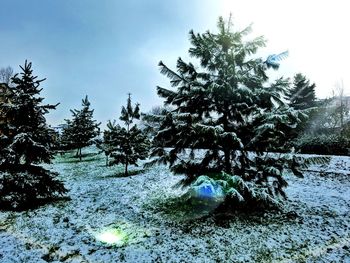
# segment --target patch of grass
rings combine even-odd
[[[97,179],[102,179],[115,178],[119,178],[128,177],[145,173],[148,170],[146,169],[137,169],[128,171],[129,174],[127,175],[124,174],[124,168],[120,166],[119,167],[107,166],[108,172],[107,172],[103,175],[98,177]],[[103,167],[107,168],[106,167],[105,164]],[[118,169],[115,169],[116,168]]]
[[[105,156],[96,147],[92,145],[93,146],[86,147],[82,149],[82,161],[79,160],[79,157],[76,156],[76,149],[64,151],[56,152],[54,162],[57,163],[73,163],[86,162],[90,162],[99,161],[103,159],[105,160]]]
[[[262,262],[267,263],[274,262],[273,259],[273,255],[272,250],[266,247],[260,247],[254,256],[253,259],[254,262]]]
[[[137,175],[145,172],[147,170],[143,169],[139,169],[141,170],[134,170],[128,171],[128,175],[125,175],[124,172],[120,172],[116,174],[116,177],[125,177]]]
[[[184,193],[170,193],[162,189],[148,199],[144,205],[144,209],[150,210],[156,213],[160,213],[166,220],[178,222],[188,222],[202,220],[207,220],[209,217],[215,225],[222,228],[230,228],[232,221],[237,221],[249,225],[268,225],[274,223],[278,225],[282,222],[287,222],[297,224],[296,219],[289,219],[286,214],[281,212],[277,213],[275,210],[263,211],[258,211],[226,210],[222,210],[221,207],[222,202],[218,202],[196,198]]]
[[[162,214],[171,221],[177,221],[179,222],[196,220],[202,218],[206,217],[214,212],[217,204],[209,201],[191,197],[186,194],[178,195],[174,195],[170,196],[165,193],[158,193],[155,197],[151,198],[147,204],[144,204],[145,208]]]
[[[80,159],[78,157],[69,155],[65,156],[60,156],[56,155],[55,158],[55,163],[76,163],[91,162],[103,160],[105,159],[104,157],[97,153],[89,153],[82,156],[82,160],[80,162]]]
[[[50,206],[53,205],[57,205],[57,203],[66,205],[66,202],[71,201],[71,197],[67,196],[55,196],[57,197],[43,198],[39,198],[32,201],[31,202],[31,203],[20,206],[18,208],[14,208],[10,206],[6,205],[1,206],[0,211],[0,212],[5,211],[19,212],[28,211],[33,211],[41,207],[46,205]],[[1,228],[1,223],[0,226]]]
[[[17,217],[16,213],[12,211],[8,212],[7,210],[8,213],[7,218],[2,218],[2,220],[0,220],[0,232],[5,231],[8,227],[9,226],[13,225]]]
[[[120,222],[113,223],[107,226],[98,230],[90,230],[90,233],[95,237],[96,241],[106,245],[108,247],[121,247],[139,243],[144,241],[148,237],[153,235],[152,231],[144,228],[136,224],[136,225],[126,221],[118,221]],[[108,233],[113,237],[120,239],[120,241],[116,240],[114,244],[105,241],[103,235],[104,233]],[[101,239],[102,236],[102,241]]]
[[[292,247],[288,251],[290,255],[288,259],[281,262],[304,262],[308,261],[313,262],[323,262],[323,257],[332,251],[338,250],[342,249],[350,244],[350,236],[345,236],[340,238],[336,237],[331,237],[330,241],[322,242],[318,245],[314,245],[310,244],[309,240],[304,241],[301,243],[296,244],[292,243]],[[292,240],[292,237],[289,238]]]

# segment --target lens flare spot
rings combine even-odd
[[[123,245],[125,241],[125,234],[121,233],[121,231],[116,229],[108,229],[96,234],[95,237],[98,241],[108,244],[113,245]]]

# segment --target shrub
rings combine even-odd
[[[57,173],[50,171],[38,166],[17,166],[0,173],[0,203],[2,209],[21,210],[34,207],[40,204],[53,199],[57,195],[61,195],[67,192],[67,191],[64,187],[63,183],[56,179]]]
[[[296,150],[301,153],[315,154],[328,155],[349,155],[350,143],[350,139],[342,135],[338,134],[327,134],[314,135],[308,134],[302,136],[296,140],[295,145]]]

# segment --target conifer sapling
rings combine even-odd
[[[105,132],[106,138],[109,138],[106,142],[109,146],[111,152],[110,156],[113,158],[110,164],[124,164],[124,173],[127,177],[128,173],[128,169],[129,165],[133,165],[137,166],[137,161],[142,160],[147,158],[149,149],[149,141],[146,136],[137,126],[134,121],[140,119],[140,111],[139,104],[136,104],[133,108],[131,101],[131,94],[129,94],[127,101],[127,106],[122,108],[121,115],[119,119],[124,122],[125,127],[122,127],[114,121],[114,122],[109,121],[106,128],[108,128]]]
[[[66,120],[66,125],[63,130],[62,141],[65,146],[69,148],[77,149],[76,155],[81,162],[82,159],[82,148],[91,145],[95,143],[94,139],[100,134],[99,125],[102,123],[97,123],[97,121],[93,119],[93,115],[94,111],[90,109],[90,103],[87,95],[82,101],[82,109],[80,110],[75,109],[71,110],[72,116],[72,120]]]

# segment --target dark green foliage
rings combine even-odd
[[[13,87],[9,87],[10,91],[7,96],[7,100],[0,104],[1,111],[4,115],[5,122],[0,123],[1,138],[0,145],[0,164],[27,164],[44,162],[48,163],[52,158],[52,153],[50,146],[54,141],[52,134],[52,130],[48,127],[44,116],[50,110],[55,109],[57,105],[42,105],[43,98],[37,96],[42,92],[39,87],[42,80],[37,80],[37,77],[32,75],[31,63],[26,63],[22,68],[21,78],[17,73],[12,79]]]
[[[97,139],[96,141],[96,145],[99,150],[105,154],[106,160],[106,166],[110,165],[109,164],[109,157],[113,151],[115,147],[114,146],[111,130],[105,130],[103,134],[103,139]],[[108,123],[107,126],[108,128],[108,125],[115,126],[112,124]]]
[[[287,158],[272,158],[265,153],[271,150],[283,149],[291,130],[296,128],[298,123],[307,116],[300,111],[294,109],[284,102],[284,98],[287,94],[289,84],[288,80],[282,78],[270,83],[266,73],[267,67],[261,58],[250,56],[256,53],[259,48],[266,44],[262,36],[246,42],[243,38],[251,31],[250,27],[240,31],[233,31],[233,25],[230,20],[226,24],[221,17],[218,24],[218,34],[207,32],[203,34],[196,34],[191,31],[190,36],[192,46],[189,50],[190,56],[199,59],[201,67],[196,67],[191,63],[186,63],[179,57],[176,72],[170,69],[162,62],[158,63],[162,73],[170,79],[170,84],[177,89],[173,90],[158,87],[158,94],[165,99],[165,104],[175,108],[165,116],[160,116],[161,125],[155,139],[155,145],[151,156],[156,157],[149,165],[157,163],[168,164],[171,170],[177,174],[186,174],[186,179],[182,182],[187,185],[195,181],[200,175],[218,174],[223,173],[241,178],[245,184],[252,184],[257,188],[261,188],[267,195],[266,200],[276,200],[285,196],[283,188],[288,185],[283,176],[288,169],[300,176],[297,165]],[[204,156],[195,150],[204,149]],[[175,146],[169,150],[164,148],[170,145]],[[254,150],[254,155],[247,153]]]
[[[32,73],[31,64],[26,61],[23,67],[20,75],[16,74],[12,79],[12,86],[10,87],[5,100],[0,101],[0,109],[2,120],[0,123],[0,172],[2,177],[0,185],[1,194],[0,203],[4,202],[4,205],[10,205],[16,203],[16,208],[23,205],[28,196],[33,200],[39,198],[48,198],[66,192],[61,182],[52,178],[56,175],[39,167],[35,167],[31,164],[37,164],[42,162],[49,163],[53,156],[52,147],[54,143],[54,132],[46,123],[45,115],[51,110],[56,108],[57,105],[43,105],[43,97],[39,97],[41,90],[39,87],[43,80],[38,80]],[[14,203],[7,203],[7,199],[15,200]]]
[[[72,115],[72,120],[66,120],[66,125],[63,130],[62,138],[61,140],[64,148],[71,149],[77,149],[77,153],[76,155],[81,161],[82,157],[82,148],[94,144],[94,139],[98,136],[100,132],[99,127],[100,123],[97,123],[96,120],[93,120],[93,114],[94,110],[90,110],[90,103],[87,96],[82,101],[82,110],[71,110]]]
[[[290,137],[290,141],[294,141],[295,138],[301,135],[308,130],[311,129],[312,124],[312,120],[316,118],[321,109],[322,105],[316,98],[315,91],[315,87],[316,87],[315,83],[311,84],[309,80],[307,80],[305,76],[299,73],[294,76],[293,85],[286,95],[289,100],[289,105],[295,109],[304,111],[304,113],[308,115],[308,118],[299,123],[296,129],[292,131],[289,136]]]
[[[290,106],[296,109],[302,109],[300,110],[311,108],[317,106],[317,104],[315,92],[315,87],[316,87],[315,83],[311,84],[309,80],[307,80],[305,76],[299,73],[294,76],[294,79],[293,86],[290,90],[288,94],[288,97],[290,101]]]
[[[7,169],[3,169],[0,173],[0,199],[1,209],[20,210],[31,208],[56,198],[61,195],[67,192],[62,182],[54,178],[58,175],[58,174],[42,168],[38,166],[31,166],[17,165],[15,166],[8,166]]]
[[[145,114],[142,114],[141,121],[140,125],[142,130],[145,132],[152,138],[155,136],[160,125],[160,119],[164,118],[168,112],[172,110],[168,107],[158,106],[151,108],[151,111]]]
[[[310,120],[302,126],[302,124],[299,130],[298,137],[291,140],[291,144],[295,147],[296,151],[300,153],[305,153],[333,155],[350,155],[350,139],[349,124],[341,120],[346,118],[347,114],[346,107],[336,98],[323,100],[322,102],[318,102],[318,107],[310,113]]]
[[[140,118],[140,113],[139,104],[132,108],[130,93],[127,102],[127,107],[122,107],[121,115],[120,120],[124,122],[125,126],[126,127],[122,127],[114,122],[109,121],[107,125],[107,129],[104,133],[105,143],[112,158],[111,165],[118,164],[123,164],[125,167],[125,175],[128,176],[128,166],[133,165],[137,166],[137,161],[142,160],[147,158],[149,149],[149,141],[144,133],[138,128],[136,124],[132,125],[134,121]]]
[[[255,168],[258,172],[254,180],[245,180],[241,176],[231,175],[224,172],[216,174],[214,173],[198,177],[194,184],[198,184],[198,181],[207,181],[212,185],[219,184],[222,188],[225,194],[225,200],[219,209],[238,209],[248,211],[270,209],[282,207],[279,197],[285,198],[286,196],[282,188],[280,187],[276,187],[277,183],[283,187],[288,186],[287,182],[282,175],[288,172],[292,173],[297,176],[303,178],[302,171],[311,165],[328,163],[330,159],[326,157],[311,157],[307,158],[299,157],[293,154],[287,154],[267,153],[263,156],[256,156],[256,166]],[[271,179],[277,179],[272,185],[271,183]]]
[[[298,152],[311,154],[332,155],[350,155],[350,138],[346,136],[340,134],[333,133],[335,134],[306,134],[302,136],[295,141],[295,147]]]

